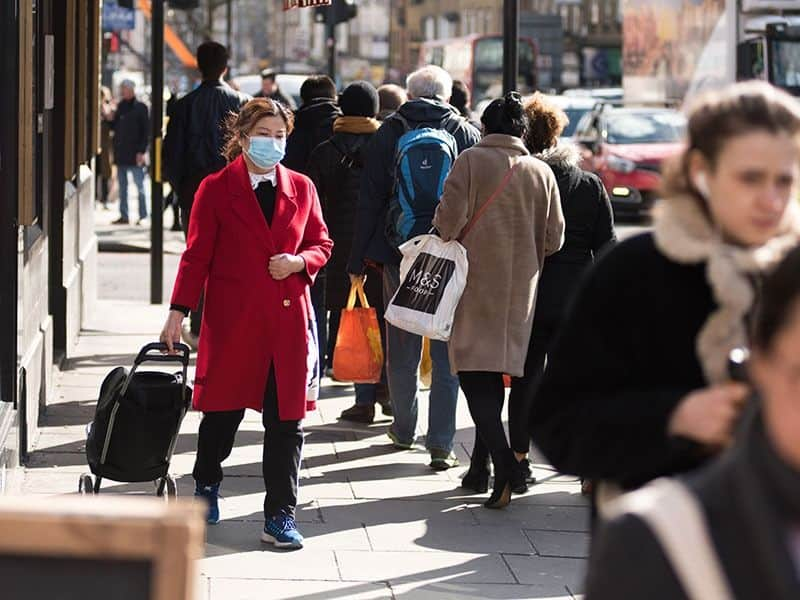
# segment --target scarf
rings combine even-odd
[[[684,196],[660,201],[654,210],[654,238],[657,249],[668,258],[680,264],[706,263],[706,277],[718,307],[708,318],[701,329],[695,342],[696,351],[708,383],[713,384],[727,381],[728,356],[732,349],[747,345],[747,332],[746,319],[755,304],[756,296],[753,280],[772,269],[800,240],[800,208],[792,201],[786,211],[779,233],[761,247],[742,247],[725,242],[694,199]]]
[[[366,134],[371,134],[376,132],[380,126],[380,122],[373,118],[354,116],[343,116],[337,118],[334,122],[333,128],[335,133]]]

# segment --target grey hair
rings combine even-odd
[[[452,87],[453,81],[449,73],[440,67],[433,65],[427,65],[411,73],[406,80],[406,87],[409,95],[413,98],[431,98],[435,97],[447,102],[452,94]]]
[[[125,79],[121,81],[120,86],[122,87],[126,87],[132,90],[135,90],[136,86],[135,82],[133,80],[129,79]]]

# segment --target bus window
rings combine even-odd
[[[503,61],[503,45],[502,38],[498,36],[479,39],[475,44],[475,55],[473,88],[472,93],[475,104],[485,97],[499,97],[502,93]],[[519,69],[517,81],[517,90],[524,94],[532,93],[536,88],[536,66],[534,46],[529,40],[522,38],[519,42]]]

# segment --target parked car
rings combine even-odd
[[[281,92],[291,97],[297,108],[303,103],[300,97],[300,88],[305,80],[310,76],[307,74],[292,74],[278,73],[276,81]],[[261,76],[258,74],[239,76],[233,78],[241,91],[252,96],[261,91]]]
[[[584,159],[583,168],[597,173],[605,185],[610,197],[615,215],[641,217],[647,213],[656,199],[661,181],[661,171],[664,160],[678,154],[682,148],[686,127],[686,119],[681,113],[671,109],[649,108],[619,108],[603,105],[583,117],[575,133],[575,139],[581,148]]]
[[[618,87],[612,87],[608,88],[576,88],[563,91],[564,96],[571,98],[591,98],[598,102],[619,106],[623,106],[623,89]]]
[[[591,112],[598,106],[598,101],[590,97],[578,96],[553,95],[546,97],[548,101],[562,109],[566,114],[569,120],[568,124],[561,135],[561,140],[567,142],[573,142],[574,135],[577,128],[583,117]]]

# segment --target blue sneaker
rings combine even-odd
[[[296,523],[294,518],[281,514],[267,519],[261,538],[262,542],[274,544],[276,548],[298,549],[303,547],[303,537],[297,529]]]
[[[202,485],[197,482],[194,494],[195,497],[202,497],[207,501],[209,506],[207,516],[207,524],[217,524],[220,520],[220,513],[218,504],[220,484],[208,485]]]

